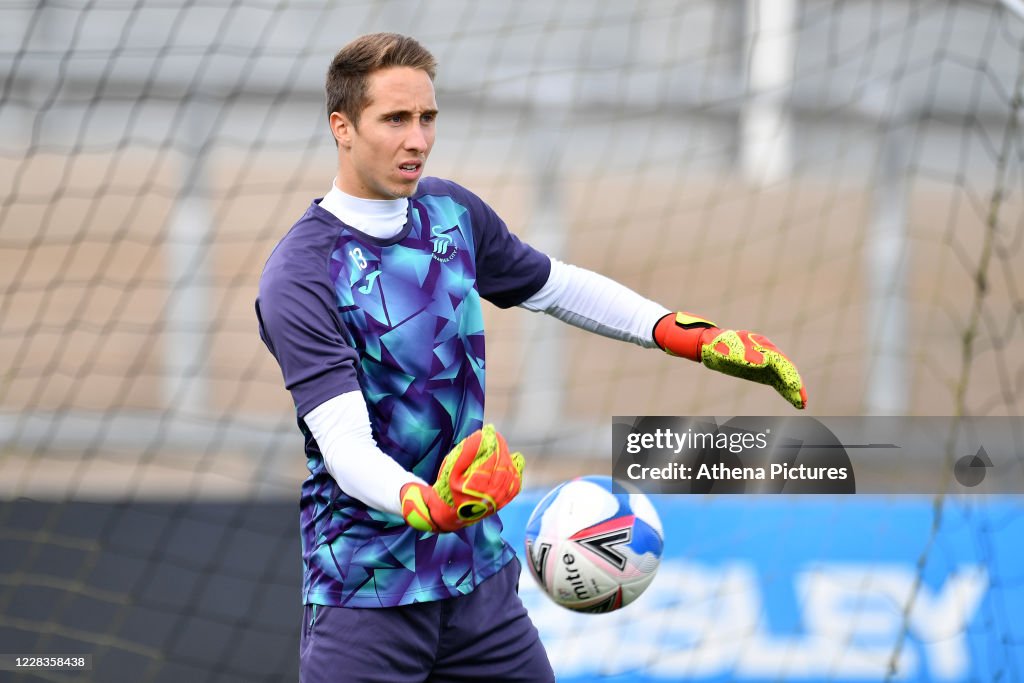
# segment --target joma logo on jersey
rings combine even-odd
[[[380,276],[381,272],[380,270],[370,272],[366,277],[364,284],[358,288],[358,291],[363,294],[369,294],[373,287],[375,280]]]
[[[454,243],[453,238],[447,233],[458,228],[457,225],[447,230],[440,225],[436,225],[431,228],[433,252],[432,257],[436,260],[442,263],[446,263],[454,259],[458,252],[458,248]]]

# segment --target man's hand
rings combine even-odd
[[[498,511],[516,496],[521,489],[524,460],[521,453],[510,453],[506,441],[495,429],[493,425],[486,425],[461,441],[444,458],[435,484],[431,487],[416,483],[406,484],[401,490],[402,511],[407,523],[420,530],[438,532],[453,531],[476,522]]]
[[[766,337],[744,330],[722,330],[709,321],[682,312],[663,316],[655,326],[654,339],[661,348],[670,354],[702,362],[707,367],[725,374],[772,386],[788,401],[800,410],[807,406],[807,393],[796,366]]]

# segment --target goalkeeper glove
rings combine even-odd
[[[666,353],[702,362],[707,367],[725,374],[772,386],[788,401],[798,409],[806,408],[807,394],[796,366],[766,337],[744,330],[722,330],[710,321],[681,312],[664,316],[655,324],[654,340]]]
[[[401,490],[402,512],[408,524],[422,531],[453,531],[474,523],[498,511],[516,496],[521,489],[524,460],[521,453],[510,453],[506,441],[495,429],[493,425],[486,425],[461,441],[444,457],[436,482],[430,487],[415,482],[407,484]]]

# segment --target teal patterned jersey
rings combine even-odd
[[[300,508],[305,603],[359,607],[385,607],[440,599],[467,593],[510,561],[515,554],[501,537],[502,525],[497,514],[455,533],[425,534],[407,526],[402,518],[370,508],[344,492],[326,470],[322,454],[301,417],[330,398],[358,388],[367,402],[374,437],[383,451],[427,481],[434,481],[443,456],[460,440],[482,426],[484,413],[485,353],[481,298],[503,307],[519,304],[541,288],[549,275],[550,259],[519,240],[483,201],[455,183],[427,177],[409,202],[409,217],[402,231],[392,239],[380,240],[342,223],[315,201],[275,249],[264,268],[256,306],[261,336],[279,363],[297,409],[310,474],[302,486]]]

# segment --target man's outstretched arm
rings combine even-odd
[[[602,275],[552,259],[549,280],[538,292],[520,305],[528,310],[541,311],[588,331],[650,348],[658,347],[670,354],[699,362],[711,369],[736,377],[772,386],[790,403],[801,410],[807,406],[807,393],[796,367],[767,337],[744,330],[721,329],[709,321],[684,313],[675,313]]]

